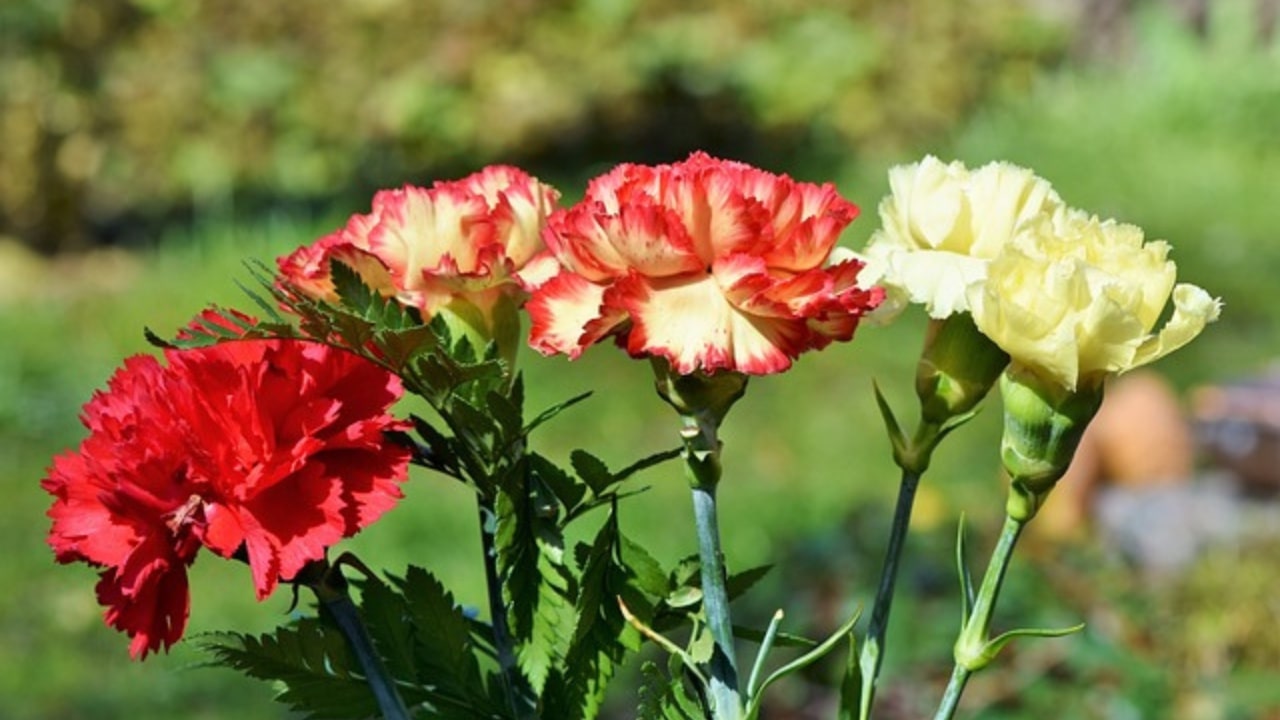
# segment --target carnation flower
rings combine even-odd
[[[1141,228],[1089,216],[1077,210],[1066,210],[1026,226],[990,264],[986,281],[969,287],[968,300],[976,327],[1009,354],[1014,364],[1073,391],[1079,386],[1097,386],[1106,375],[1123,372],[1155,360],[1188,343],[1219,315],[1220,303],[1202,289],[1190,284],[1175,284],[1176,266],[1167,257],[1169,246],[1161,241],[1145,243]],[[1152,333],[1171,296],[1174,304],[1172,316],[1157,333]]]
[[[542,249],[541,230],[559,195],[555,190],[518,169],[506,166],[491,166],[459,181],[435,183],[430,189],[412,186],[378,192],[373,199],[372,213],[352,216],[345,227],[278,260],[281,278],[310,296],[336,303],[337,299],[329,267],[333,260],[352,266],[366,283],[384,295],[418,309],[428,319],[443,313],[490,339],[502,331],[495,326],[514,321],[514,306],[524,299],[521,275],[537,272],[529,263]],[[502,304],[510,305],[510,317],[496,317]]]
[[[80,561],[104,567],[97,590],[108,624],[129,634],[134,658],[170,646],[182,636],[190,609],[186,570],[202,545],[225,557],[247,557],[258,599],[268,596],[279,580],[290,580],[308,562],[322,559],[328,547],[371,523],[397,502],[409,459],[408,449],[386,438],[385,431],[405,428],[386,412],[402,393],[399,379],[358,356],[315,343],[266,340],[227,343],[199,350],[166,352],[167,368],[150,356],[132,357],[85,407],[83,417],[90,434],[77,451],[58,456],[42,486],[54,496],[50,542],[60,563]]]
[[[931,155],[916,164],[893,167],[889,173],[891,194],[882,201],[879,210],[882,226],[872,237],[865,251],[869,279],[888,287],[892,299],[879,314],[892,314],[909,302],[923,304],[931,317],[939,319],[968,310],[967,287],[985,278],[987,265],[1012,238],[1020,226],[1035,218],[1051,214],[1063,204],[1048,182],[1026,169],[1006,163],[991,163],[971,172],[958,162],[945,164]]]
[[[840,197],[832,186],[802,183],[745,165],[696,153],[682,163],[654,166],[624,164],[591,182],[583,202],[551,215],[544,238],[561,271],[535,289],[527,308],[532,318],[531,345],[545,354],[564,353],[573,358],[604,337],[613,336],[633,355],[664,358],[679,374],[730,370],[753,375],[784,371],[801,352],[851,338],[861,315],[878,304],[882,291],[857,285],[861,262],[851,258],[826,266],[838,235],[856,216],[857,207]]]

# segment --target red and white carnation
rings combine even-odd
[[[310,296],[336,302],[329,262],[336,260],[355,268],[367,285],[421,311],[426,319],[461,302],[476,307],[486,318],[502,296],[523,296],[519,277],[542,248],[541,230],[560,193],[515,167],[491,166],[460,180],[436,183],[430,188],[411,186],[376,193],[370,213],[352,216],[345,227],[278,260],[281,278]]]
[[[840,197],[833,186],[799,182],[743,164],[696,153],[682,163],[654,166],[624,164],[590,182],[584,201],[550,216],[544,236],[550,257],[559,263],[559,273],[536,285],[527,307],[533,321],[530,344],[544,354],[561,353],[574,357],[605,337],[614,336],[634,356],[662,356],[680,374],[726,370],[758,375],[784,371],[801,352],[852,338],[860,316],[880,303],[882,290],[859,287],[860,260],[829,261],[839,233],[857,216],[858,207]]]

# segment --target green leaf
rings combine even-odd
[[[1029,637],[1055,638],[1074,634],[1081,631],[1085,626],[1084,622],[1076,625],[1064,628],[1022,628],[1007,631],[989,641],[983,648],[982,655],[985,660],[982,667],[995,659],[1000,651],[1010,642],[1016,638]]]
[[[707,626],[701,625],[696,628],[687,645],[686,651],[695,663],[702,665],[709,663],[713,655],[715,646],[714,638]]]
[[[906,467],[909,463],[905,462],[910,454],[911,447],[902,430],[892,410],[877,383],[873,382],[874,396],[892,445],[895,461],[901,467]]]
[[[784,612],[780,608],[773,615],[760,643],[755,661],[752,666],[747,682],[746,693],[748,697],[754,694],[759,676],[764,664],[778,634],[781,622],[784,617]]]
[[[746,716],[748,720],[757,717],[765,690],[776,681],[805,667],[815,662],[822,657],[844,637],[852,634],[852,630],[860,616],[856,613],[829,637],[807,653],[776,670],[761,684],[757,692],[747,699],[747,711]]]
[[[461,479],[461,469],[458,458],[455,452],[454,443],[425,419],[416,415],[409,415],[417,433],[422,441],[426,456],[423,460],[428,467],[452,476]]]
[[[628,466],[614,475],[615,482],[620,482],[624,481],[633,475],[641,471],[681,456],[683,452],[683,448],[673,448],[668,450],[659,452],[646,457]]]
[[[616,598],[626,580],[613,565],[618,538],[616,524],[611,516],[602,526],[590,546],[580,545],[576,553],[583,568],[573,614],[576,621],[562,667],[549,684],[545,698],[545,716],[568,720],[586,720],[595,716],[603,699],[605,687],[626,651],[619,638],[630,630],[617,605]]]
[[[675,589],[670,592],[665,599],[666,604],[673,608],[685,608],[693,606],[701,602],[703,595],[700,587],[686,585]]]
[[[407,570],[404,578],[391,578],[403,598],[403,618],[407,618],[416,630],[414,646],[415,660],[424,670],[421,676],[448,689],[456,696],[471,700],[483,697],[484,687],[474,652],[470,621],[438,579],[422,568],[411,566]],[[398,618],[388,617],[387,622],[394,622]]]
[[[769,564],[752,568],[729,576],[726,581],[726,592],[729,599],[734,599],[742,595],[766,575],[772,569],[773,565]]]
[[[591,396],[592,392],[586,392],[552,406],[543,411],[525,426],[524,431],[526,435],[530,433],[535,429],[556,416],[566,409],[583,401]]]
[[[837,720],[854,720],[859,719],[862,681],[856,638],[855,634],[849,633],[849,651],[841,677],[838,713]]]
[[[373,341],[386,365],[397,372],[409,365],[418,356],[437,348],[437,340],[428,326],[419,326],[396,330],[378,330],[373,337]]]
[[[657,598],[665,597],[670,589],[667,574],[656,560],[640,545],[624,536],[620,536],[620,556],[622,564],[630,574],[636,587],[647,595]]]
[[[773,644],[778,647],[801,648],[807,649],[815,647],[820,643],[811,639],[795,634],[777,631],[773,639]],[[762,644],[766,633],[756,629],[734,624],[733,633],[736,638]]]
[[[588,488],[585,484],[577,481],[575,477],[562,470],[544,457],[535,453],[531,453],[526,456],[530,471],[539,481],[547,486],[563,506],[571,513],[576,508],[586,495]]]
[[[368,577],[355,582],[361,591],[360,611],[376,649],[392,677],[417,678],[419,674],[415,655],[413,629],[406,618],[404,598],[396,593],[386,584],[375,578]]]
[[[382,315],[384,311],[384,302],[380,295],[365,283],[356,269],[338,260],[330,260],[329,269],[336,293],[342,306],[367,318]]]
[[[540,695],[552,670],[565,654],[568,595],[574,579],[564,564],[562,535],[554,517],[538,511],[551,493],[532,492],[524,473],[512,473],[514,482],[501,486],[495,503],[496,521],[495,545],[504,599],[510,609],[510,625],[516,644],[516,654],[519,667],[535,692]]]
[[[616,480],[603,461],[583,450],[576,450],[571,453],[570,460],[575,471],[579,476],[592,490],[598,496],[603,494]]]
[[[259,637],[237,633],[223,633],[209,636],[201,645],[214,656],[214,664],[230,667],[251,677],[279,683],[284,687],[276,699],[307,717],[320,719],[376,716],[378,710],[376,702],[340,632],[314,618],[307,618]],[[426,694],[414,688],[401,688],[406,701],[412,704],[427,701]]]
[[[521,408],[509,398],[498,392],[491,391],[486,396],[486,407],[497,422],[506,438],[513,440],[522,437],[523,430],[522,423]]]
[[[967,535],[965,525],[965,515],[961,513],[958,524],[956,546],[956,562],[961,591],[961,618],[960,623],[962,631],[967,622],[975,599],[975,592],[972,577],[968,567],[967,558]]]
[[[700,720],[703,716],[696,701],[689,697],[679,673],[672,677],[666,673],[655,663],[648,661],[641,666],[642,684],[639,690],[638,720]]]

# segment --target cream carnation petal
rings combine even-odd
[[[626,288],[624,303],[633,325],[629,333],[627,348],[633,356],[652,355],[666,357],[678,374],[686,374],[728,366],[731,361],[731,320],[732,308],[713,279],[708,276],[691,276],[653,280],[635,276],[619,283],[619,289]]]
[[[712,278],[667,279],[652,281],[634,276],[628,282],[627,310],[633,322],[628,341],[628,351],[634,355],[655,355],[665,357],[679,374],[730,368],[748,374],[767,374],[784,370],[791,365],[790,355],[798,353],[802,346],[804,330],[793,321],[775,320],[751,316],[733,309]]]
[[[919,251],[911,252],[894,250],[883,259],[887,266],[884,284],[901,288],[913,303],[923,304],[930,317],[939,319],[970,310],[967,295],[969,286],[985,281],[988,264],[986,260],[944,251]]]
[[[792,363],[792,357],[798,355],[806,346],[806,325],[801,322],[779,318],[765,318],[736,312],[730,314],[734,358],[732,367],[743,373],[754,375],[762,375],[785,371]],[[821,347],[826,342],[818,342],[816,346]]]
[[[1100,296],[1094,299],[1076,321],[1076,344],[1075,353],[1078,359],[1078,373],[1081,377],[1099,373],[1117,372],[1131,366],[1134,355],[1146,328],[1133,311],[1134,306],[1141,301],[1134,296],[1138,294],[1137,287],[1119,284],[1100,288]],[[1068,387],[1074,388],[1076,383],[1068,383]]]
[[[1185,345],[1197,336],[1207,324],[1218,319],[1221,308],[1221,301],[1212,297],[1200,287],[1183,283],[1174,287],[1172,297],[1174,304],[1173,315],[1157,335],[1149,338],[1137,349],[1131,367],[1144,365],[1172,352]]]
[[[515,278],[519,285],[525,290],[530,292],[540,287],[560,272],[561,267],[554,255],[547,251],[543,251],[531,259],[516,273]]]
[[[606,287],[589,281],[578,275],[566,272],[558,275],[545,283],[526,305],[531,321],[531,327],[529,344],[536,350],[546,355],[561,353],[577,358],[591,342],[584,342],[587,325],[603,316],[602,305]]]

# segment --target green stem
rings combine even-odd
[[[875,690],[884,655],[885,641],[901,556],[904,548],[917,488],[922,472],[904,469],[902,475],[888,546],[867,632],[861,652],[859,662],[862,678],[860,705],[860,719],[868,720],[874,699]]]
[[[346,584],[338,568],[334,567],[329,572],[324,583],[310,585],[322,607],[327,611],[343,634],[363,671],[383,717],[387,720],[409,720],[411,716],[384,664],[375,649],[367,629],[356,607],[346,590]]]
[[[999,593],[1017,541],[1026,522],[1007,515],[996,547],[993,552],[971,612],[961,631],[954,648],[956,666],[935,720],[951,720],[969,675],[986,667],[992,660],[999,647],[993,646],[989,636],[991,623]]]
[[[934,720],[950,720],[954,714],[971,672],[962,665],[956,664],[950,679]]]
[[[483,560],[494,644],[504,691],[514,717],[523,720],[537,718],[536,699],[532,690],[518,667],[517,660],[508,622],[506,606],[503,600],[501,582],[498,571],[495,538],[496,529],[495,512],[491,503],[478,496],[477,504],[481,536]]]
[[[714,644],[710,668],[711,674],[710,689],[713,720],[738,720],[742,717],[743,707],[740,693],[731,617],[725,581],[726,577],[717,518],[716,489],[721,473],[716,423],[708,418],[684,416],[685,426],[682,435],[686,444],[685,461],[691,487],[700,557],[703,605]]]

